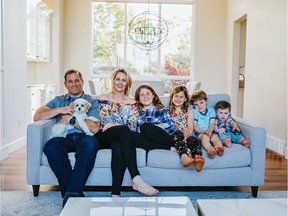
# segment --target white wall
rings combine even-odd
[[[28,93],[26,86],[27,81],[26,64],[26,1],[20,0],[3,0],[3,21],[4,19],[3,28],[3,38],[4,42],[3,53],[4,66],[3,81],[4,86],[3,91],[3,111],[4,113],[1,125],[3,131],[0,149],[1,151],[1,155],[0,159],[6,158],[8,154],[20,146],[25,144],[26,134],[26,128],[29,115],[27,104]],[[15,12],[15,8],[19,8],[19,11]]]
[[[227,77],[230,77],[230,85],[233,78],[231,74],[232,68],[234,22],[243,16],[247,14],[246,63],[246,71],[244,103],[244,118],[250,120],[263,126],[267,129],[267,146],[278,144],[281,148],[276,150],[283,154],[287,149],[287,0],[231,0],[227,0],[227,12],[228,10],[227,20]],[[231,92],[235,91],[235,86],[231,85],[227,90]],[[284,149],[286,142],[286,150]]]
[[[225,76],[226,64],[226,0],[219,0],[215,1],[207,0],[198,0],[196,6],[197,6],[196,19],[196,47],[195,51],[196,55],[195,70],[195,79],[202,82],[201,88],[208,93],[221,93],[225,92],[225,84],[227,81]]]
[[[64,37],[65,35],[64,44],[64,69],[65,71],[72,68],[79,70],[83,74],[84,84],[84,92],[90,92],[89,87],[88,80],[90,79],[92,72],[92,37],[91,22],[92,18],[91,7],[91,0],[65,0],[64,7],[65,14],[64,19]]]

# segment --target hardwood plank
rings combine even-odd
[[[32,185],[27,185],[26,180],[26,146],[24,146],[10,154],[8,158],[0,162],[1,171],[0,171],[1,191],[13,191],[17,190],[26,191],[32,191]],[[287,190],[287,160],[282,156],[270,150],[266,150],[266,160],[265,179],[264,186],[259,187],[259,191],[265,191],[272,190],[276,191],[281,190]],[[222,190],[251,191],[251,187],[216,187],[212,188],[208,187],[194,188],[193,187],[188,189],[189,190]],[[42,185],[41,184],[40,191],[51,191],[59,190],[58,186]],[[111,187],[86,187],[86,190],[103,190],[109,191]],[[165,188],[165,190],[175,190],[175,188]],[[132,190],[128,186],[127,188],[123,188],[123,190]],[[186,188],[182,188],[182,190],[186,190]]]

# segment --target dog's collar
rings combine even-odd
[[[71,102],[73,102],[77,99],[83,97],[81,96],[77,97],[73,97],[69,96],[70,103]]]

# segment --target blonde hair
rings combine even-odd
[[[124,94],[127,96],[129,96],[131,87],[132,85],[132,78],[130,74],[127,70],[123,69],[118,69],[114,71],[113,72],[111,76],[112,83],[111,84],[112,86],[111,87],[112,91],[115,91],[115,79],[118,73],[124,73],[126,75],[127,79],[127,85],[124,91]]]
[[[152,102],[155,107],[159,109],[165,108],[164,107],[164,106],[161,102],[159,97],[155,91],[150,85],[146,84],[142,84],[138,86],[135,92],[135,96],[134,99],[136,100],[138,107],[138,108],[141,114],[143,111],[143,104],[140,103],[140,90],[143,89],[147,89],[151,91],[154,96],[153,100]]]

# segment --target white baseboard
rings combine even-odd
[[[271,136],[267,135],[266,146],[269,149],[281,155],[285,156],[286,160],[287,159],[288,151],[288,147],[286,147],[286,143],[283,141]]]
[[[26,144],[26,136],[23,137],[18,139],[0,148],[0,153],[1,151],[0,157],[0,161],[1,161],[5,159],[9,156],[9,154],[13,152]]]

